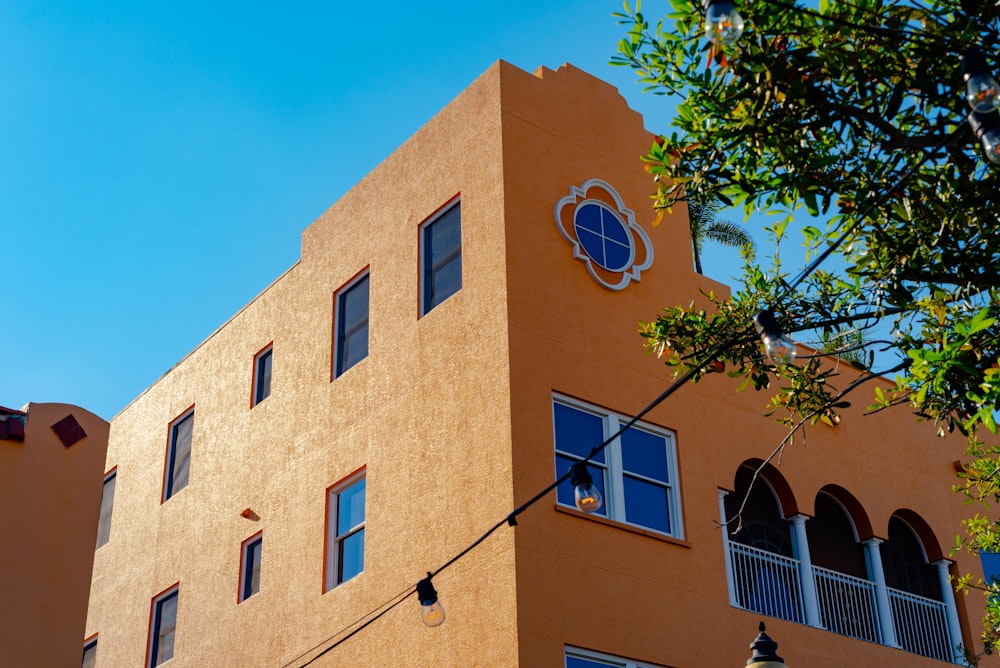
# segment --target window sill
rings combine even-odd
[[[619,522],[600,516],[590,514],[571,508],[557,504],[554,509],[558,512],[577,517],[625,531],[637,534],[682,547],[690,548],[691,544],[687,541],[669,536],[658,532]]]

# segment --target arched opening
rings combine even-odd
[[[806,523],[807,533],[813,565],[866,580],[868,575],[863,546],[859,543],[854,524],[844,508],[834,497],[821,491],[815,500],[815,516]]]
[[[726,496],[725,503],[727,520],[734,520],[727,528],[731,533],[730,540],[783,556],[792,557],[793,551],[789,526],[783,515],[777,495],[764,475],[760,475],[754,480],[754,469],[747,466],[741,466],[738,470],[735,479],[735,491]]]
[[[887,587],[937,601],[942,601],[940,579],[936,567],[928,563],[926,552],[916,533],[907,522],[894,515],[890,519],[888,527],[888,540],[880,547]]]

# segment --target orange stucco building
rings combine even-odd
[[[109,423],[78,406],[56,403],[29,403],[20,410],[0,407],[0,666],[70,666],[79,665],[102,497],[102,477],[107,451]]]
[[[960,443],[942,443],[904,411],[867,417],[849,409],[838,427],[813,426],[748,492],[750,473],[785,434],[763,411],[765,397],[736,389],[722,373],[682,389],[617,438],[615,432],[670,384],[670,371],[643,350],[635,326],[666,305],[696,301],[701,291],[727,288],[693,272],[688,224],[680,208],[653,229],[648,201],[651,184],[638,159],[652,139],[614,88],[570,66],[530,74],[500,61],[305,230],[300,260],[112,420],[107,465],[117,478],[109,540],[96,551],[86,637],[97,640],[97,666],[406,666],[546,667],[742,665],[762,618],[789,666],[936,666],[953,659],[953,644],[973,641],[981,600],[951,595],[947,576],[980,569],[973,558],[946,553],[968,509],[951,490]],[[566,484],[506,523],[503,519],[605,439],[611,440],[591,467],[606,501],[597,515],[576,511]],[[448,563],[433,579],[448,620],[434,629],[424,625],[411,593],[418,579]],[[744,530],[733,536],[718,527],[745,496]],[[463,551],[498,522],[498,529],[463,555]]]

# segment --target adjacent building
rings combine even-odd
[[[744,664],[761,618],[790,666],[937,666],[955,659],[954,645],[973,642],[982,601],[953,595],[947,577],[980,569],[975,559],[947,553],[968,509],[951,490],[960,443],[942,442],[904,411],[867,416],[851,408],[837,427],[815,426],[768,465],[763,462],[786,433],[762,412],[767,400],[717,373],[676,393],[619,436],[620,427],[671,382],[670,371],[643,350],[636,324],[669,304],[688,303],[728,288],[693,272],[689,226],[681,206],[653,228],[649,178],[638,159],[653,139],[613,87],[571,66],[528,73],[499,61],[304,231],[300,260],[112,420],[106,471],[116,479],[109,535],[96,551],[86,632],[100,666],[283,666],[686,667]],[[590,466],[606,504],[594,515],[578,511],[565,484],[505,523],[505,518],[607,438],[611,441]],[[422,624],[413,588],[429,571],[448,619],[434,629]],[[741,532],[719,529],[743,505]]]
[[[0,664],[7,666],[75,666],[80,660],[95,547],[101,522],[102,477],[107,453],[109,423],[78,406],[55,403],[30,403],[18,410],[0,407]]]

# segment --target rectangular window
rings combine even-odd
[[[336,297],[336,314],[335,372],[334,377],[338,377],[368,355],[369,327],[369,274],[366,272],[339,291]]]
[[[151,619],[149,641],[149,651],[147,665],[151,667],[158,666],[170,660],[174,655],[174,646],[178,606],[179,590],[176,585],[170,589],[154,598],[151,607]]]
[[[364,558],[365,510],[366,482],[363,471],[352,475],[343,482],[329,489],[327,504],[327,558],[325,584],[325,592],[363,572]]]
[[[662,668],[653,665],[603,654],[591,651],[567,647],[564,652],[565,660],[565,668]]]
[[[272,363],[273,349],[270,345],[255,356],[254,363],[253,398],[253,405],[256,406],[270,395],[271,391]]]
[[[116,482],[116,470],[114,469],[105,476],[104,481],[99,520],[97,540],[95,549],[104,545],[109,541]]]
[[[262,535],[259,533],[243,542],[241,550],[240,590],[239,603],[258,593],[260,586],[260,575],[262,548]]]
[[[181,490],[186,487],[189,481],[190,460],[194,417],[194,410],[192,409],[184,415],[173,422],[170,427],[163,497],[164,502]]]
[[[616,521],[652,530],[683,539],[674,437],[670,432],[640,422],[612,440],[608,446],[594,456],[588,464],[595,485],[604,497],[604,505],[595,513]],[[614,435],[628,422],[628,418],[565,398],[553,398],[553,409],[556,474],[561,477],[574,463],[585,459],[592,449]],[[573,488],[568,480],[558,486],[557,499],[560,504],[575,507]]]
[[[461,219],[460,204],[455,203],[443,213],[425,224],[422,228],[420,250],[422,271],[421,276],[421,315],[425,314],[459,290],[462,285]]]
[[[96,635],[85,641],[82,658],[82,668],[95,668],[96,664],[97,648],[98,639]]]

